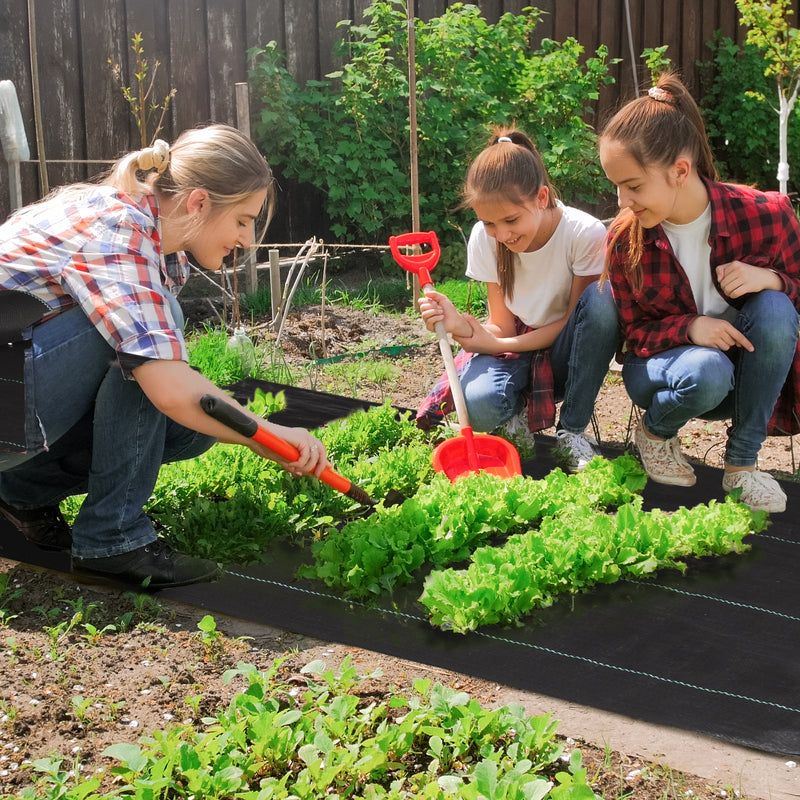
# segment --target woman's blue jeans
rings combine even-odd
[[[142,509],[151,496],[162,463],[190,458],[205,452],[216,440],[176,424],[154,407],[135,381],[124,379],[113,349],[103,339],[80,308],[72,309],[33,329],[34,389],[33,403],[46,435],[49,450],[36,455],[0,454],[0,498],[15,507],[31,509],[53,505],[68,496],[87,493],[72,530],[74,557],[85,558],[112,556],[140,548],[156,539],[153,525]],[[177,321],[183,320],[178,302],[170,298]]]
[[[768,424],[795,354],[798,337],[798,314],[788,296],[780,292],[765,290],[749,298],[738,313],[734,324],[756,348],[750,353],[740,346],[725,352],[713,348],[690,345],[674,348],[647,358],[628,354],[623,367],[623,380],[632,401],[645,410],[644,423],[648,431],[662,438],[672,438],[686,422],[693,418],[718,420],[731,418],[725,460],[730,466],[753,466],[766,436]]]
[[[601,290],[595,281],[584,290],[567,322],[550,348],[556,399],[563,399],[558,426],[572,433],[582,433],[590,422],[596,399],[619,343],[618,317],[610,286],[606,284]],[[529,385],[532,353],[521,353],[515,358],[502,358],[481,354],[472,357],[465,367],[461,381],[471,425],[477,431],[492,431],[507,421],[522,408]]]

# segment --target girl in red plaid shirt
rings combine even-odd
[[[628,103],[607,123],[599,139],[600,160],[609,179],[616,185],[620,212],[610,227],[605,276],[612,285],[627,346],[622,374],[628,394],[645,412],[633,436],[644,467],[653,481],[690,487],[696,480],[692,466],[681,453],[678,432],[690,418],[730,419],[722,483],[725,493],[740,488],[740,500],[755,510],[784,512],[787,498],[774,477],[755,468],[759,451],[768,433],[796,421],[794,368],[798,362],[798,310],[800,306],[800,225],[787,196],[719,182],[701,115],[695,102],[676,75],[664,75],[646,94]]]

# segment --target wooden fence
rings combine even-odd
[[[333,45],[343,34],[337,23],[343,19],[361,20],[370,0],[0,0],[0,80],[12,80],[17,90],[32,157],[21,166],[24,203],[40,197],[43,173],[50,188],[86,177],[104,167],[103,163],[138,145],[138,134],[129,108],[112,73],[111,64],[120,64],[124,83],[132,83],[131,36],[141,31],[150,66],[159,61],[153,96],[160,101],[172,87],[177,89],[162,135],[169,140],[184,129],[206,121],[237,123],[235,84],[247,81],[248,49],[275,40],[287,54],[288,67],[299,82],[320,77],[335,68]],[[598,116],[634,91],[634,81],[645,80],[639,56],[644,48],[669,44],[668,54],[695,91],[699,89],[696,63],[709,57],[706,43],[717,29],[740,43],[744,39],[734,0],[544,0],[484,0],[476,3],[490,23],[506,12],[518,13],[529,4],[546,11],[536,35],[561,40],[574,35],[590,55],[603,43],[620,62],[614,69],[615,85],[605,88],[598,104]],[[276,219],[270,232],[275,241],[302,241],[325,225],[320,210],[295,197]],[[451,4],[443,0],[416,0],[416,16],[425,20],[442,13]],[[9,213],[8,173],[4,159],[0,159],[0,220]],[[38,131],[37,113],[35,72],[38,76]]]

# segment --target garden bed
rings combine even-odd
[[[242,683],[225,683],[224,672],[244,660],[266,671],[275,657],[288,656],[279,673],[281,680],[301,688],[310,680],[301,667],[317,658],[336,668],[349,656],[360,673],[378,673],[362,682],[358,690],[364,701],[387,703],[396,692],[405,693],[416,679],[422,676],[467,693],[487,706],[504,702],[508,691],[499,684],[358,649],[311,639],[276,629],[241,625],[230,619],[200,628],[201,612],[93,585],[79,585],[67,578],[0,560],[0,570],[10,579],[0,605],[3,610],[3,668],[0,672],[0,776],[13,793],[30,783],[30,774],[21,764],[60,753],[62,770],[79,765],[84,774],[109,761],[100,755],[108,744],[137,741],[142,734],[178,722],[214,714],[227,705]],[[415,408],[442,369],[438,348],[417,318],[342,307],[327,307],[324,326],[319,305],[291,313],[284,328],[283,352],[304,387],[381,402],[389,398],[398,406]],[[627,753],[577,741],[598,795],[652,800],[669,796],[724,797],[738,787],[733,783],[674,772],[671,768],[644,762],[634,750]],[[619,378],[612,373],[598,401],[597,416],[601,438],[606,442],[625,442],[630,406]],[[713,464],[724,439],[724,423],[700,423],[681,434],[688,453]],[[791,472],[791,459],[786,440],[770,439],[762,455],[762,468]],[[333,372],[319,360],[347,356],[330,364],[364,361],[351,355],[368,351],[370,361],[385,362],[389,370]],[[251,320],[250,335],[268,340],[275,335],[267,320]],[[405,353],[382,353],[380,349],[400,344],[409,346]],[[567,757],[577,742],[563,741]]]
[[[369,675],[357,689],[364,702],[384,704],[397,694],[406,696],[415,680],[426,679],[466,693],[488,708],[522,699],[502,685],[434,667],[225,618],[218,619],[214,630],[198,628],[203,613],[185,606],[148,600],[98,585],[78,584],[68,578],[0,559],[0,576],[9,575],[11,588],[23,591],[13,603],[0,602],[0,606],[17,614],[2,625],[3,667],[0,672],[0,781],[8,795],[18,797],[23,788],[31,785],[30,762],[54,758],[63,770],[76,769],[86,776],[99,767],[109,768],[111,761],[100,755],[108,745],[137,742],[152,731],[220,712],[242,688],[242,680],[225,682],[225,672],[243,661],[268,671],[276,658],[286,658],[278,674],[280,681],[301,691],[311,678],[301,668],[318,659],[335,670],[349,657],[360,674]],[[649,734],[662,757],[648,762],[634,746],[620,752],[615,742],[625,739],[630,722],[606,720],[609,741],[583,742],[575,720],[560,738],[567,755],[579,748],[594,790],[600,797],[657,800],[672,796],[702,799],[733,797],[740,780],[720,775],[719,763],[736,777],[742,767],[724,756],[719,760],[720,746],[710,748],[704,760],[709,769],[703,776],[682,773],[672,766],[671,756],[684,761],[698,746],[697,738],[686,735],[682,747],[666,729],[661,737],[652,729]],[[538,705],[550,710],[548,698],[535,698]],[[89,636],[87,623],[101,633]],[[128,620],[129,627],[123,630],[119,620]],[[73,621],[79,609],[83,620]],[[738,795],[756,799],[760,794]]]

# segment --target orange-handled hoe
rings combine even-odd
[[[205,394],[200,401],[201,407],[207,414],[243,436],[250,438],[288,461],[295,461],[299,456],[299,451],[289,442],[281,438],[258,423],[235,405],[223,401],[211,394]],[[363,489],[327,466],[320,475],[319,479],[338,491],[365,506],[373,506],[377,503]],[[392,489],[384,500],[384,506],[399,505],[406,499],[404,495]]]

